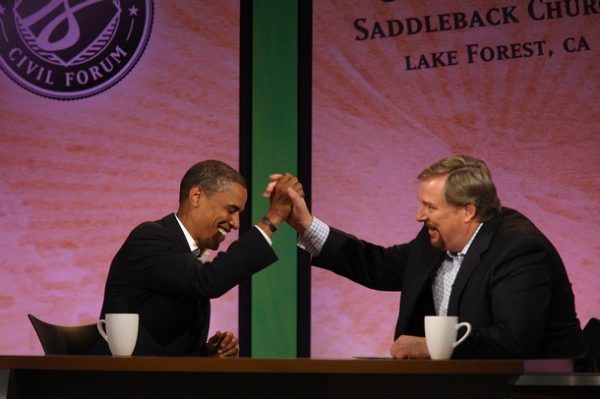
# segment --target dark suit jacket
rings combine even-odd
[[[575,313],[574,296],[562,260],[553,246],[531,222],[518,212],[505,207],[500,216],[484,224],[469,248],[454,283],[449,303],[448,313],[472,324],[473,330],[469,338],[454,350],[453,358],[575,358],[586,356],[587,346]],[[387,248],[365,242],[333,229],[318,257],[313,259],[313,264],[323,267],[373,289],[395,291],[401,291],[401,301],[395,336],[408,335],[424,336],[424,316],[435,314],[431,287],[433,278],[442,260],[443,252],[431,246],[427,231],[424,227],[412,242]]]
[[[170,214],[160,220],[141,224],[132,231],[112,261],[106,284],[101,316],[107,313],[140,313],[140,328],[137,345],[134,354],[141,355],[167,355],[204,354],[210,319],[210,298],[219,297],[239,283],[275,261],[277,257],[271,247],[256,228],[251,229],[230,245],[227,251],[219,253],[212,262],[203,264],[194,257],[174,214]]]

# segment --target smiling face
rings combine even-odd
[[[225,237],[230,231],[239,229],[240,218],[240,214],[243,210],[247,199],[247,192],[245,188],[238,183],[233,182],[228,185],[224,191],[212,193],[206,193],[199,185],[192,188],[188,197],[189,205],[186,212],[180,218],[185,226],[197,243],[201,252],[207,249],[216,250]]]
[[[458,252],[462,250],[479,224],[475,219],[475,207],[471,204],[463,206],[455,206],[448,203],[445,198],[445,187],[447,175],[429,178],[420,182],[418,196],[420,203],[416,217],[418,221],[422,222],[427,226],[431,244],[437,248],[454,252]]]

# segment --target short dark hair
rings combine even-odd
[[[445,198],[448,203],[455,206],[463,206],[471,203],[475,205],[476,209],[476,214],[480,222],[484,222],[489,220],[500,213],[501,209],[500,201],[497,195],[497,191],[492,179],[491,173],[484,161],[465,155],[458,155],[445,158],[433,164],[421,172],[417,178],[421,181],[425,181],[432,178],[440,176],[448,176],[445,185]]]
[[[206,160],[195,164],[186,172],[181,181],[180,185],[179,202],[182,203],[187,197],[192,187],[199,186],[208,194],[224,191],[228,189],[231,183],[238,183],[247,189],[246,181],[240,173],[225,163],[217,160]]]

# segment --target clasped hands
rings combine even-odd
[[[270,181],[267,185],[263,194],[270,202],[270,207],[266,215],[274,225],[279,226],[284,220],[299,233],[303,233],[312,221],[312,217],[304,200],[304,192],[301,184],[296,177],[288,173],[283,174],[273,174],[268,177]]]
[[[231,332],[227,331],[223,332],[218,331],[207,341],[206,346],[208,357],[227,358],[235,358],[239,357],[240,348],[238,338]]]

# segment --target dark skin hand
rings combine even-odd
[[[238,339],[233,333],[228,331],[224,332],[217,331],[208,341],[206,345],[208,354],[209,357],[226,358],[235,358],[239,357],[239,351],[240,351]]]
[[[309,226],[312,222],[313,218],[308,209],[304,199],[304,195],[303,191],[297,189],[297,185],[287,189],[287,194],[292,203],[292,208],[287,217],[286,220],[290,226],[296,230],[301,235]],[[284,178],[292,175],[286,174],[284,175],[280,174],[273,174],[269,176],[270,181],[267,185],[263,194],[264,198],[272,199],[276,188],[279,184],[279,181]]]
[[[277,175],[278,177],[277,181],[272,181],[269,186],[270,190],[269,193],[270,207],[266,214],[266,215],[275,226],[279,227],[282,222],[288,218],[292,208],[292,201],[289,194],[291,192],[295,193],[299,198],[304,197],[303,187],[296,177],[288,173],[281,175]],[[256,224],[266,233],[271,236],[272,232],[264,222],[261,221]]]

